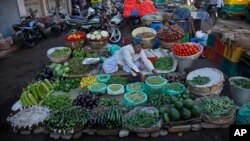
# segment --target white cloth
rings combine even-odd
[[[146,56],[144,51],[142,50],[139,55],[135,53],[132,45],[130,44],[131,45],[124,46],[111,57],[104,61],[103,66],[102,66],[105,73],[112,73],[117,71],[118,69],[118,64],[122,66],[123,66],[123,70],[127,72],[131,72],[135,77],[136,75],[136,73],[135,73],[131,70],[132,68],[135,72],[139,72],[140,67],[142,66],[140,62],[142,62],[149,71],[152,71],[154,68],[153,64],[147,59],[147,56]]]
[[[117,63],[122,66],[128,65],[128,66],[136,72],[140,72],[139,71],[138,67],[133,63],[135,62],[140,59],[140,60],[146,67],[149,71],[152,71],[154,68],[153,64],[150,61],[145,54],[144,50],[143,50],[138,54],[135,53],[132,45],[130,44],[128,45],[123,47],[118,51],[114,54],[117,60]]]
[[[224,0],[218,0],[217,7],[218,8],[222,8],[224,5]]]

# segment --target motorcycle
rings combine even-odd
[[[70,33],[74,32],[78,30],[82,30],[88,32],[94,31],[95,30],[99,30],[99,29],[108,31],[110,35],[109,41],[113,43],[117,43],[120,41],[121,37],[121,33],[119,27],[114,23],[116,23],[115,21],[111,22],[112,17],[110,17],[107,13],[106,8],[105,8],[102,6],[97,6],[96,9],[89,7],[87,16],[85,17],[75,16],[71,16],[67,15],[65,18],[65,22],[70,26],[74,28],[68,32]]]

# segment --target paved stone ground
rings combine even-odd
[[[10,107],[17,101],[22,91],[22,89],[26,87],[29,82],[33,81],[35,76],[48,64],[49,64],[49,60],[46,56],[46,52],[49,48],[57,46],[64,46],[63,35],[56,38],[51,38],[41,41],[37,47],[27,49],[25,48],[18,51],[12,54],[5,58],[0,60],[0,107],[1,111],[0,118],[0,141],[18,141],[16,140],[30,141],[36,140],[37,141],[47,141],[51,140],[48,135],[41,134],[35,135],[28,135],[28,136],[16,134],[11,131],[9,126],[6,121],[6,117],[11,113]],[[224,141],[229,140],[229,133],[228,129],[215,129],[211,130],[204,130],[197,132],[192,132],[184,133],[181,137],[176,134],[170,134],[165,137],[154,138],[150,139],[155,141],[162,140],[170,140],[174,141],[187,140],[193,140],[214,141]],[[194,69],[205,67],[215,67],[206,59],[199,59],[195,61],[193,68]],[[103,137],[101,136],[89,136],[85,135],[80,139],[89,140],[103,140],[101,139],[110,140],[118,140],[118,137],[108,136]],[[120,140],[142,140],[132,136],[131,136]],[[223,91],[224,94],[229,94],[228,86],[228,82],[226,82],[225,88]],[[128,29],[123,29],[124,34],[128,35]],[[230,23],[230,21],[225,21]]]

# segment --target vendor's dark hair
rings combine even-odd
[[[144,43],[144,41],[140,38],[133,38],[132,43],[133,46],[138,45],[138,44],[143,45]]]

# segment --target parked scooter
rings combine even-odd
[[[114,24],[111,23],[111,18],[108,18],[107,12],[105,8],[102,6],[97,6],[96,9],[94,9],[90,7],[88,9],[88,13],[86,17],[75,16],[71,16],[67,15],[65,19],[65,21],[68,25],[73,27],[73,29],[68,32],[74,32],[77,30],[82,30],[86,32],[90,32],[95,30],[99,30],[100,29],[108,31],[110,35],[110,42],[115,43],[119,42],[121,38],[121,33],[119,27],[118,27]]]

